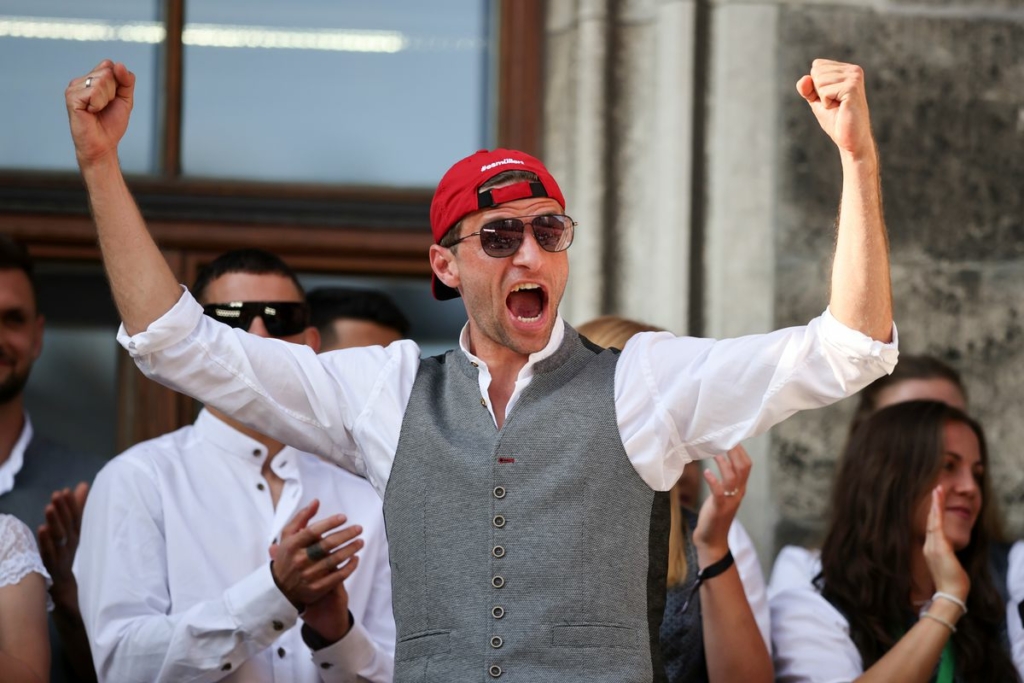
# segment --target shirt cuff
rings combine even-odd
[[[820,335],[825,342],[848,358],[853,364],[863,359],[873,359],[887,374],[891,374],[897,362],[898,356],[898,332],[894,321],[892,328],[892,342],[886,343],[876,340],[855,329],[848,327],[833,316],[828,307],[821,316]]]
[[[352,626],[347,634],[340,640],[333,644],[318,650],[311,650],[313,660],[324,680],[346,680],[371,666],[377,654],[376,647],[363,626],[353,618]]]
[[[227,610],[243,633],[250,634],[257,641],[267,646],[296,624],[298,617],[298,612],[275,584],[268,562],[248,576],[225,591],[225,603]]]
[[[117,333],[117,341],[135,358],[163,350],[185,339],[195,328],[203,314],[202,306],[195,300],[187,289],[182,285],[182,295],[172,308],[150,324],[147,329],[134,335],[129,335],[122,322]]]

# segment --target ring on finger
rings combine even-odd
[[[86,88],[90,88],[92,84],[93,79],[94,78],[90,76],[85,79],[84,87]]]
[[[733,497],[739,494],[739,490],[738,488],[727,491],[724,491],[723,495],[729,497]]]
[[[62,547],[66,545],[67,543],[67,538],[65,537],[59,537],[55,539],[55,543],[58,547]]]
[[[316,562],[327,557],[328,553],[318,541],[305,548],[306,555],[311,562]]]

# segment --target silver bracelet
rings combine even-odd
[[[945,626],[950,630],[952,634],[955,634],[957,631],[956,627],[951,623],[942,618],[925,611],[926,612],[922,612],[920,616],[929,618]]]
[[[968,611],[966,604],[960,599],[955,596],[945,592],[937,591],[932,598],[932,602],[939,598],[942,598],[955,604],[961,609],[962,615],[960,616],[966,615]]]

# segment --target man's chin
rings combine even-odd
[[[22,374],[12,374],[0,383],[0,405],[4,405],[14,400],[22,394],[27,383],[28,377],[28,373]]]

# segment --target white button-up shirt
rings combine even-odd
[[[33,430],[31,422],[27,413],[24,414],[24,426],[7,459],[0,463],[0,497],[13,490],[16,477],[20,472],[24,464],[24,454],[33,436]]]
[[[768,589],[774,664],[777,681],[785,683],[850,683],[864,672],[862,658],[850,635],[849,623],[842,613],[823,597],[813,581],[821,570],[820,555],[818,551],[788,545],[780,551],[772,571]]]
[[[669,333],[640,333],[628,342],[617,363],[614,383],[617,423],[627,455],[641,478],[655,490],[669,490],[689,461],[722,453],[746,438],[762,432],[800,410],[824,406],[856,392],[894,367],[897,359],[896,330],[891,343],[881,343],[843,325],[827,311],[806,326],[726,340],[677,337]],[[408,339],[383,347],[350,348],[318,355],[307,347],[259,337],[231,328],[203,315],[202,308],[186,290],[175,306],[141,333],[129,337],[122,326],[118,338],[145,374],[205,402],[283,442],[327,458],[367,478],[383,497],[396,451],[404,414],[420,362],[420,348]],[[554,353],[565,335],[559,318],[547,347],[531,356],[520,373],[506,409],[507,415],[532,379],[534,364]],[[461,348],[479,368],[480,403],[494,413],[487,396],[491,377],[485,362],[468,352],[468,329],[463,329]]]
[[[1009,596],[1006,618],[1012,658],[1020,676],[1024,681],[1024,541],[1017,541],[1011,548],[1008,560],[1007,589]]]
[[[140,444],[112,460],[96,477],[87,502],[74,569],[79,585],[80,606],[100,681],[291,681],[392,681],[395,638],[387,547],[380,499],[366,481],[308,454],[286,447],[273,458],[270,468],[285,482],[276,509],[261,471],[268,454],[266,448],[204,410],[194,425]],[[355,625],[340,642],[312,653],[303,642],[296,609],[277,588],[270,572],[268,549],[294,514],[314,498],[322,501],[317,519],[344,512],[350,524],[361,524],[365,542],[356,571],[345,581]]]

